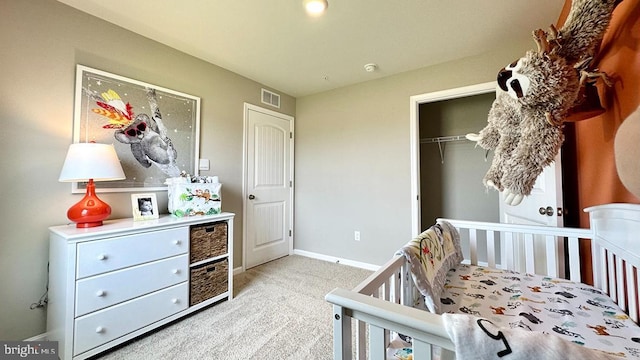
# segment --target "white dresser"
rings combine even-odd
[[[50,227],[49,298],[47,316],[47,339],[59,342],[60,359],[85,359],[197,310],[233,296],[233,213],[223,213],[218,215],[184,218],[166,216],[153,220],[135,222],[131,219],[111,220],[98,227],[78,230],[74,224]],[[208,233],[216,234],[208,240]]]

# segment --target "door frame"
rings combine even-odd
[[[289,216],[290,232],[288,239],[289,255],[293,254],[294,222],[294,189],[295,185],[294,176],[294,142],[295,138],[294,133],[294,117],[290,115],[285,114],[268,109],[245,102],[243,113],[243,149],[242,172],[242,219],[243,223],[242,228],[242,272],[246,271],[246,259],[247,237],[248,231],[246,217],[247,219],[248,183],[247,175],[248,173],[247,165],[248,167],[248,114],[249,110],[261,112],[273,116],[283,118],[289,120],[290,127],[289,128],[291,135],[289,139],[290,150],[289,163],[289,177],[291,180],[291,185],[289,189],[290,212]]]
[[[419,120],[419,108],[421,104],[470,96],[488,93],[496,91],[497,81],[492,81],[473,85],[410,96],[410,152],[411,174],[411,202],[412,224],[412,236],[415,237],[419,235],[421,231],[420,187],[420,157]]]

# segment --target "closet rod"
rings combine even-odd
[[[420,143],[438,143],[455,141],[466,140],[466,136],[464,135],[457,135],[455,136],[446,136],[430,138],[426,138],[420,139]]]

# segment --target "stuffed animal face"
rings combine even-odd
[[[518,101],[521,106],[536,107],[547,112],[555,112],[568,109],[575,101],[580,85],[578,75],[573,67],[562,58],[553,54],[529,51],[526,55],[504,68],[498,73],[497,80],[499,89],[508,93],[511,98]]]
[[[497,77],[497,81],[499,88],[508,93],[512,98],[516,100],[525,96],[526,96],[530,85],[530,81],[528,77],[520,72],[524,62],[523,59],[518,59],[517,61],[500,70]]]

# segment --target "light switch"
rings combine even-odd
[[[199,170],[209,170],[210,168],[210,163],[209,159],[199,159]]]

